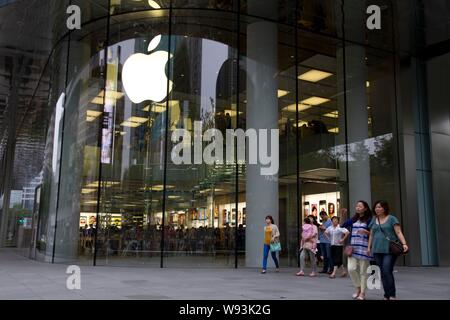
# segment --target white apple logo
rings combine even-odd
[[[133,103],[139,103],[146,100],[151,100],[156,102],[160,102],[166,98],[167,94],[171,92],[173,84],[171,80],[167,81],[167,77],[165,71],[165,66],[169,59],[169,55],[167,51],[157,51],[147,55],[140,53],[132,55],[125,61],[122,72],[122,80],[125,91],[127,95]],[[161,34],[152,39],[148,47],[149,52],[155,49],[161,41]],[[169,82],[169,88],[167,91],[167,82]],[[170,58],[173,56],[170,53]]]

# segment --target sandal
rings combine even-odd
[[[311,277],[317,277],[317,274],[314,272],[313,272],[308,275]]]
[[[336,276],[332,274],[328,277],[332,279],[336,278]]]
[[[355,299],[358,300],[365,300],[365,294],[362,294],[358,295],[359,296]]]
[[[296,272],[296,276],[304,276],[304,272],[302,271],[301,271],[297,273]]]

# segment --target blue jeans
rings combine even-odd
[[[321,254],[324,258],[323,263],[323,271],[325,272],[332,271],[333,269],[333,264],[331,252],[331,244],[329,243],[322,243],[321,241],[320,246]]]
[[[267,264],[268,256],[270,249],[270,245],[264,244],[264,248],[263,265],[263,270],[266,270],[267,268]],[[277,269],[278,267],[279,269],[279,265],[277,257],[276,252],[271,252],[272,259],[273,259]]]
[[[374,257],[377,265],[380,269],[381,274],[381,278],[384,290],[384,298],[396,297],[396,293],[395,282],[393,274],[393,270],[395,263],[397,257],[393,255],[389,254],[381,253],[374,253]]]

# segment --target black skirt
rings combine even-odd
[[[343,263],[343,246],[332,245],[331,248],[331,253],[333,262],[333,266],[335,266],[340,267]]]

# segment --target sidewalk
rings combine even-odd
[[[353,289],[350,278],[330,279],[322,274],[319,278],[295,277],[296,269],[284,269],[278,274],[270,271],[262,276],[257,269],[208,269],[194,268],[177,269],[106,267],[91,267],[81,266],[81,290],[69,290],[65,287],[68,276],[66,270],[67,266],[37,262],[20,256],[10,249],[0,249],[0,299],[108,299],[192,299],[199,300],[222,299],[281,299],[346,300],[351,299]],[[450,299],[450,268],[403,268],[397,268],[395,275],[399,299]],[[382,290],[368,290],[367,298],[371,300],[382,300]]]

